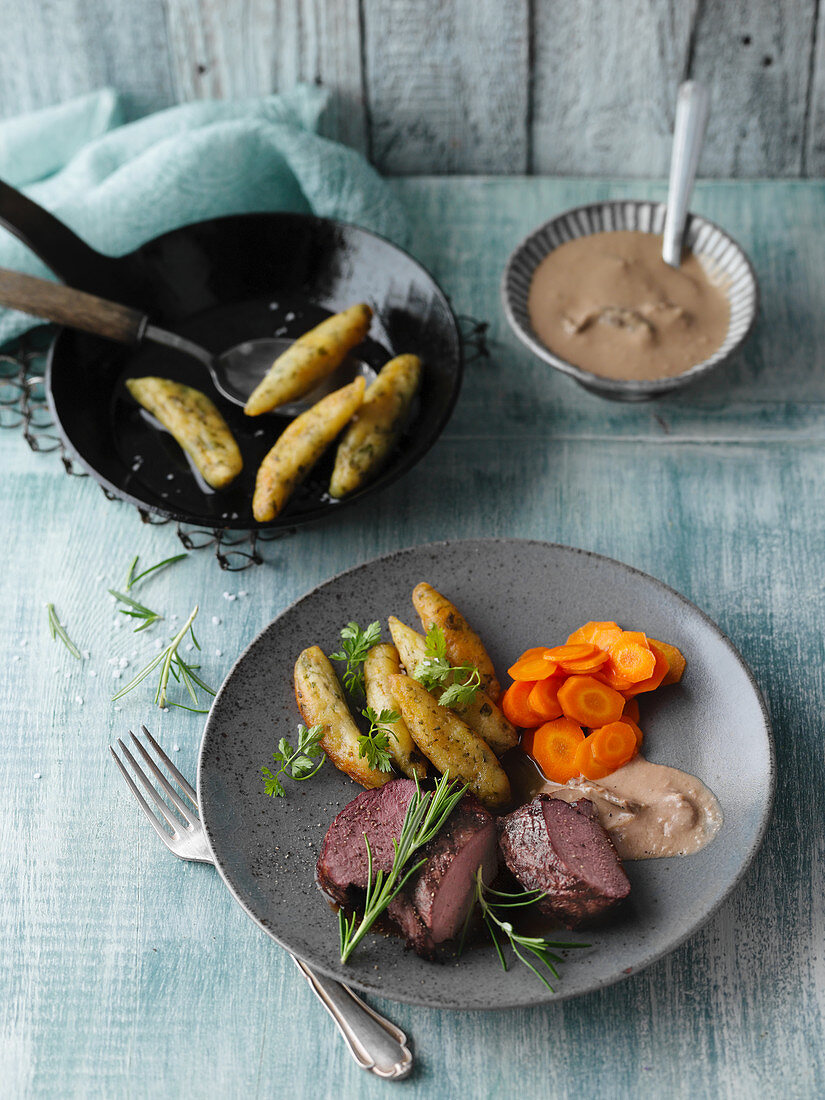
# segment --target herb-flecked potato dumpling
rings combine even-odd
[[[500,698],[501,690],[493,664],[479,636],[469,625],[466,619],[448,599],[426,582],[421,582],[415,588],[412,595],[413,604],[420,617],[425,633],[434,625],[438,626],[444,635],[447,655],[455,665],[469,664],[478,669],[484,689],[494,701]]]
[[[377,474],[391,452],[406,419],[410,406],[420,384],[421,360],[413,354],[403,354],[389,361],[366,391],[363,404],[339,444],[329,490],[331,497],[341,498],[359,489]]]
[[[364,378],[359,376],[350,384],[326,396],[288,425],[264,459],[257,473],[253,502],[253,516],[259,523],[274,520],[283,509],[294,490],[304,479],[345,426],[362,402],[365,386]]]
[[[364,675],[367,706],[378,714],[384,711],[399,713],[398,703],[391,691],[390,679],[401,672],[398,650],[393,645],[377,644],[370,649],[364,662]],[[410,778],[417,776],[422,779],[428,774],[427,762],[415,743],[403,718],[399,716],[396,721],[380,723],[391,734],[389,748],[391,759],[399,771]]]
[[[169,431],[181,447],[190,457],[208,485],[215,489],[222,489],[231,483],[243,469],[243,462],[239,448],[223,416],[208,396],[196,389],[168,379],[149,376],[127,379],[125,384],[131,396]]]
[[[382,786],[394,777],[392,773],[369,767],[365,758],[359,755],[359,742],[360,732],[345,700],[343,690],[332,666],[320,647],[314,645],[304,650],[297,659],[294,671],[294,681],[296,700],[306,726],[322,725],[324,729],[321,745],[334,765],[364,787],[373,788]]]
[[[361,303],[328,318],[300,337],[274,361],[268,372],[249,397],[244,410],[247,415],[254,416],[271,411],[288,402],[304,396],[320,381],[336,370],[351,350],[365,339],[370,326],[373,312],[368,305]]]

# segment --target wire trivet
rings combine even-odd
[[[87,477],[67,453],[57,432],[48,407],[44,382],[46,356],[55,330],[53,326],[39,326],[25,334],[9,348],[0,351],[0,429],[19,430],[32,452],[58,454],[66,473],[71,476]],[[190,551],[212,548],[220,568],[225,571],[238,572],[263,563],[260,544],[278,540],[295,533],[297,528],[269,531],[236,531],[218,527],[212,528],[192,526],[159,516],[137,507],[142,523],[164,526],[174,522],[177,535],[184,548]],[[465,365],[489,356],[487,336],[488,324],[466,315],[457,316],[464,351]],[[123,503],[116,497],[101,486],[106,499]]]

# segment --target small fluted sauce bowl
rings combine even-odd
[[[650,380],[617,379],[599,376],[558,356],[541,341],[532,328],[528,310],[528,296],[535,269],[548,254],[567,241],[605,231],[634,230],[655,234],[663,233],[666,204],[636,200],[618,200],[588,204],[566,211],[535,230],[520,243],[508,259],[502,279],[501,290],[505,314],[515,334],[534,354],[554,368],[569,375],[585,388],[603,397],[625,401],[649,400],[680,388],[704,376],[734,355],[748,337],[757,316],[759,292],[755,272],[746,254],[732,238],[712,222],[692,213],[688,216],[684,243],[702,262],[711,278],[727,294],[730,310],[728,329],[724,341],[710,356],[677,375]]]

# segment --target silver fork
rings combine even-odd
[[[166,777],[141,741],[130,730],[130,736],[144,763],[180,816],[174,814],[122,739],[117,739],[121,752],[143,787],[152,805],[148,802],[113,747],[110,751],[129,788],[161,840],[178,858],[215,865],[214,860],[199,814],[196,792],[162,749],[144,725],[140,728],[158,758],[177,783],[188,801],[184,801]],[[408,1076],[414,1065],[405,1033],[370,1007],[345,985],[315,972],[303,961],[290,955],[334,1021],[358,1065],[381,1078],[399,1080]]]

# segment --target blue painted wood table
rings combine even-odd
[[[243,914],[211,868],[176,862],[140,818],[108,755],[108,743],[144,719],[192,775],[203,718],[180,711],[154,712],[140,691],[113,707],[108,698],[152,648],[151,638],[115,621],[107,587],[120,583],[135,552],[147,563],[177,550],[172,528],[143,526],[131,508],[107,501],[92,482],[66,477],[56,457],[30,453],[15,431],[2,433],[2,692],[0,699],[0,1093],[5,1097],[375,1097],[401,1088],[407,1096],[813,1097],[825,1095],[825,739],[823,735],[825,504],[825,263],[825,185],[813,183],[716,183],[699,186],[694,206],[737,236],[755,262],[762,288],[763,312],[746,352],[728,368],[675,398],[633,407],[605,403],[533,361],[507,330],[498,301],[498,280],[508,251],[533,226],[565,207],[605,197],[663,196],[659,185],[562,180],[408,179],[393,183],[410,210],[417,254],[449,292],[458,311],[490,320],[491,356],[471,363],[454,417],[438,446],[404,481],[325,524],[270,545],[265,566],[236,575],[223,574],[204,550],[152,581],[152,600],[179,618],[200,602],[205,675],[218,682],[240,649],[287,604],[333,573],[397,547],[449,537],[508,535],[559,541],[605,553],[646,570],[684,593],[720,624],[749,661],[769,701],[777,739],[779,775],[776,811],[763,848],[743,883],[704,929],[660,963],[602,992],[539,1009],[505,1013],[455,1013],[379,1003],[415,1040],[416,1075],[402,1086],[383,1083],[358,1070],[288,957]],[[47,632],[45,603],[51,600],[89,658],[77,662]]]

